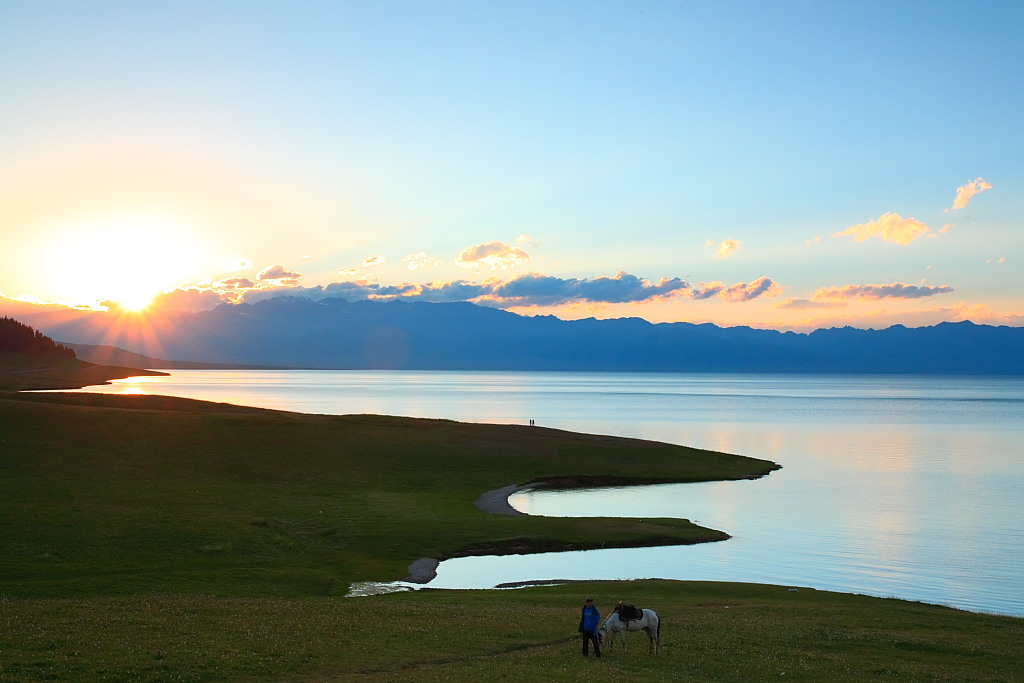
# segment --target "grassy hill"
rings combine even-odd
[[[326,416],[271,412],[163,397],[74,394],[19,394],[0,399],[1,480],[10,492],[0,503],[0,592],[16,595],[114,594],[151,591],[216,593],[223,595],[344,593],[350,581],[401,579],[414,559],[523,548],[532,550],[683,543],[725,538],[724,534],[679,520],[567,519],[498,516],[482,512],[473,505],[480,493],[505,485],[589,475],[592,482],[693,481],[757,476],[777,467],[766,461],[637,440],[574,434],[551,429],[374,416]]]
[[[589,681],[640,677],[648,681],[1016,681],[1024,670],[1024,620],[963,612],[937,606],[784,587],[669,581],[591,582],[503,591],[418,591],[358,598],[343,598],[350,581],[402,579],[411,560],[471,553],[698,542],[724,536],[681,520],[569,519],[497,516],[480,511],[472,504],[480,493],[509,484],[545,480],[609,483],[642,480],[687,481],[758,476],[776,468],[771,462],[636,440],[574,434],[550,429],[387,417],[301,415],[157,396],[0,393],[0,682],[41,681],[473,681]],[[580,658],[575,630],[583,595],[594,594],[605,613],[620,598],[659,610],[665,621],[661,656],[648,656],[643,636],[633,635],[630,652],[609,652],[601,661]]]

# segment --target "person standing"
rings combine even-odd
[[[580,624],[578,629],[582,637],[582,652],[583,656],[589,656],[589,645],[593,643],[595,654],[597,658],[601,658],[600,645],[600,640],[598,634],[601,618],[599,610],[594,604],[592,597],[587,596],[584,607],[582,609]]]

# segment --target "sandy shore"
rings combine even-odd
[[[520,515],[524,514],[510,505],[508,501],[509,496],[525,487],[510,485],[502,488],[486,492],[476,499],[475,504],[479,509],[489,513],[505,515]],[[409,573],[405,580],[414,583],[428,583],[437,576],[436,570],[440,563],[435,558],[421,558],[410,564],[408,569]]]
[[[403,581],[423,584],[428,583],[437,576],[436,570],[440,563],[438,560],[426,557],[417,560],[408,566],[409,575]]]
[[[483,494],[476,499],[475,504],[479,509],[495,514],[515,516],[525,514],[512,507],[508,501],[509,496],[521,490],[526,487],[514,485],[510,485],[505,487],[487,492]]]

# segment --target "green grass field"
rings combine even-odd
[[[496,591],[422,591],[361,598],[315,597],[218,597],[202,595],[159,595],[0,600],[0,680],[9,683],[36,681],[200,682],[215,681],[620,681],[627,677],[651,681],[1022,681],[1024,620],[967,613],[916,603],[771,586],[657,581],[565,585]],[[656,609],[663,619],[661,655],[649,655],[644,634],[630,634],[629,651],[606,652],[602,659],[582,658],[575,630],[584,593],[594,595],[603,611],[620,598]]]
[[[534,550],[686,543],[724,538],[723,533],[674,519],[566,519],[492,515],[475,508],[474,501],[483,492],[506,485],[586,474],[605,482],[633,480],[688,481],[742,477],[770,472],[776,465],[765,461],[636,440],[574,434],[550,429],[371,416],[328,416],[279,413],[163,397],[74,394],[17,394],[0,400],[2,413],[0,479],[9,493],[0,504],[0,593],[21,596],[105,595],[174,592],[237,595],[343,595],[351,581],[402,579],[413,560],[498,551],[511,545]]]
[[[649,680],[749,681],[794,680],[1015,681],[1024,669],[1024,619],[974,614],[928,605],[783,587],[662,581],[606,582],[491,591],[421,591],[357,598],[344,597],[350,582],[401,580],[413,559],[517,548],[533,550],[700,542],[724,536],[682,520],[568,519],[499,516],[482,512],[472,503],[482,492],[507,485],[557,479],[596,483],[727,479],[767,474],[774,463],[671,445],[526,427],[382,417],[298,415],[163,397],[0,393],[0,681],[354,681],[611,680],[634,674]],[[620,598],[658,610],[665,619],[663,654],[649,657],[643,635],[633,635],[631,651],[583,660],[574,634],[583,597],[591,592],[605,611]]]

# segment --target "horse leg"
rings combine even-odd
[[[649,655],[652,651],[656,654],[660,654],[660,623],[658,628],[649,627],[645,629],[649,639]]]

